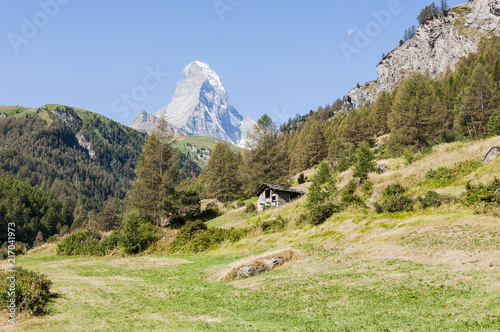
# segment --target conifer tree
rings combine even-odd
[[[392,100],[391,101],[391,96],[387,91],[383,91],[378,97],[372,110],[370,114],[371,121],[374,131],[378,135],[383,135],[389,132],[387,124],[388,113],[390,112]]]
[[[438,128],[440,125],[439,112],[443,109],[442,105],[438,99],[434,98],[431,82],[421,73],[414,73],[407,77],[402,83],[396,94],[388,121],[391,131],[389,143],[392,150],[400,152],[410,148],[418,152],[433,139],[442,134]]]
[[[258,121],[248,139],[249,150],[245,151],[244,160],[245,158],[244,166],[245,164],[243,184],[247,193],[253,193],[257,189],[259,185],[266,182],[284,185],[287,185],[290,181],[288,164],[289,165],[290,160],[284,145],[283,136],[276,131],[276,127],[271,118],[266,113]]]
[[[173,145],[173,138],[169,135],[168,126],[165,120],[160,119],[159,123],[150,136],[144,146],[135,171],[137,177],[133,184],[133,188],[130,194],[132,204],[137,210],[142,218],[149,218],[157,225],[166,224],[170,224],[173,219],[178,216],[178,210],[177,206],[178,200],[175,185],[178,175],[177,167],[178,165],[178,151]]]
[[[375,170],[375,162],[373,161],[374,157],[368,145],[364,144],[360,146],[357,152],[357,160],[354,168],[353,177],[358,177],[362,183],[368,178],[368,173]]]
[[[495,87],[483,65],[481,63],[477,65],[472,74],[470,85],[466,88],[463,103],[461,115],[462,124],[464,129],[468,135],[477,138],[481,137],[485,138],[487,135],[487,125],[489,117],[498,106],[498,98]]]
[[[221,142],[216,145],[210,156],[205,172],[203,173],[202,178],[206,185],[206,190],[208,195],[222,201],[227,202],[237,197],[240,187],[238,179],[238,164],[236,163],[236,159],[228,144]]]

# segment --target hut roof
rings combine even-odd
[[[293,193],[295,194],[302,195],[304,194],[304,192],[290,188],[282,186],[264,183],[263,183],[254,195],[255,196],[259,196],[265,189],[269,188],[273,190],[278,191]]]

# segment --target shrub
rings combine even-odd
[[[263,232],[274,233],[279,231],[285,228],[287,224],[287,221],[280,215],[278,215],[278,217],[274,219],[263,221],[258,224]]]
[[[65,237],[63,239],[56,247],[56,251],[58,255],[104,255],[104,253],[100,247],[100,243],[101,239],[100,235],[96,232],[83,229],[85,230],[77,230]]]
[[[406,150],[405,152],[404,150],[403,156],[405,160],[405,164],[408,165],[414,162],[415,158],[415,156],[414,152],[410,150]]]
[[[306,176],[302,173],[300,173],[298,177],[298,184],[302,184],[306,182],[307,182],[307,177],[304,177]]]
[[[141,219],[137,214],[133,213],[128,215],[123,228],[119,237],[118,242],[123,248],[127,254],[138,254],[146,249],[154,242],[158,240],[158,228],[150,223],[148,220]]]
[[[17,310],[25,312],[34,315],[41,315],[46,313],[46,305],[50,297],[50,288],[52,283],[45,275],[19,267],[17,267],[15,277],[15,301]],[[11,297],[9,294],[11,286],[10,273],[0,271],[0,298],[2,303],[7,303]]]
[[[366,197],[370,197],[373,193],[373,182],[369,181],[368,181],[364,183],[364,184],[361,188],[361,189],[363,193]]]
[[[248,233],[249,230],[245,229],[237,229],[233,228],[229,229],[213,228],[207,228],[203,222],[199,221],[195,221],[187,224],[180,229],[170,247],[170,252],[191,252],[195,253],[204,251],[218,247],[222,243],[226,241],[235,242]]]
[[[188,222],[187,224],[180,228],[174,240],[171,244],[171,251],[176,252],[182,247],[184,246],[191,240],[195,237],[198,232],[203,231],[207,229],[207,227],[205,223],[199,220],[192,222]]]
[[[493,203],[500,204],[500,179],[495,178],[490,184],[486,185],[483,184],[473,185],[470,183],[466,183],[466,189],[465,200],[467,204],[485,203],[489,204]]]
[[[346,205],[350,205],[363,204],[362,200],[359,196],[355,194],[356,188],[357,190],[358,185],[357,181],[353,179],[345,186],[341,194],[341,197],[342,203]]]
[[[341,211],[341,206],[332,202],[327,203],[323,204],[313,207],[310,211],[307,216],[307,222],[313,225],[318,225],[324,222],[334,214]]]
[[[241,207],[245,206],[245,202],[241,200],[236,201],[236,204],[235,204],[237,208],[241,208]]]
[[[438,207],[442,205],[443,203],[447,201],[446,197],[435,192],[436,191],[428,190],[425,195],[418,198],[418,201],[423,209],[425,209],[429,207]]]
[[[430,185],[436,187],[441,187],[446,186],[450,184],[454,181],[456,180],[452,170],[446,167],[441,166],[436,169],[432,169],[427,172],[425,178],[426,182]]]
[[[24,243],[20,242],[16,242],[12,245],[9,245],[6,241],[2,246],[0,250],[0,259],[7,259],[9,255],[9,251],[15,255],[16,256],[18,256],[26,253],[28,249],[28,245]]]
[[[413,210],[414,203],[414,199],[404,194],[406,189],[399,184],[395,183],[397,184],[392,184],[386,187],[383,192],[383,199],[382,203],[375,203],[374,206],[377,213],[387,212],[391,213],[396,212],[409,211]]]
[[[222,213],[216,204],[212,202],[208,204],[204,210],[198,215],[198,219],[202,220],[203,221],[207,221],[218,217],[223,214]]]
[[[255,204],[251,203],[247,203],[246,206],[245,212],[248,213],[254,213],[256,211],[256,207]]]

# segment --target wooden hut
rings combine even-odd
[[[270,184],[264,183],[260,187],[254,196],[258,197],[257,206],[258,204],[258,211],[263,211],[266,206],[278,207],[285,205],[294,199],[301,197],[304,193],[304,192],[297,190],[277,185]]]

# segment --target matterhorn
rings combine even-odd
[[[195,61],[186,67],[184,71],[187,77],[178,84],[174,95],[170,104],[162,108],[154,116],[158,118],[164,118],[167,122],[178,130],[177,132],[186,135],[196,135],[209,136],[221,139],[236,145],[244,147],[247,135],[254,126],[254,122],[251,118],[240,115],[236,109],[228,103],[228,96],[222,83],[216,72],[203,62]],[[131,127],[148,133],[155,121],[142,112],[139,116]],[[146,119],[151,126],[145,123],[142,119]]]

